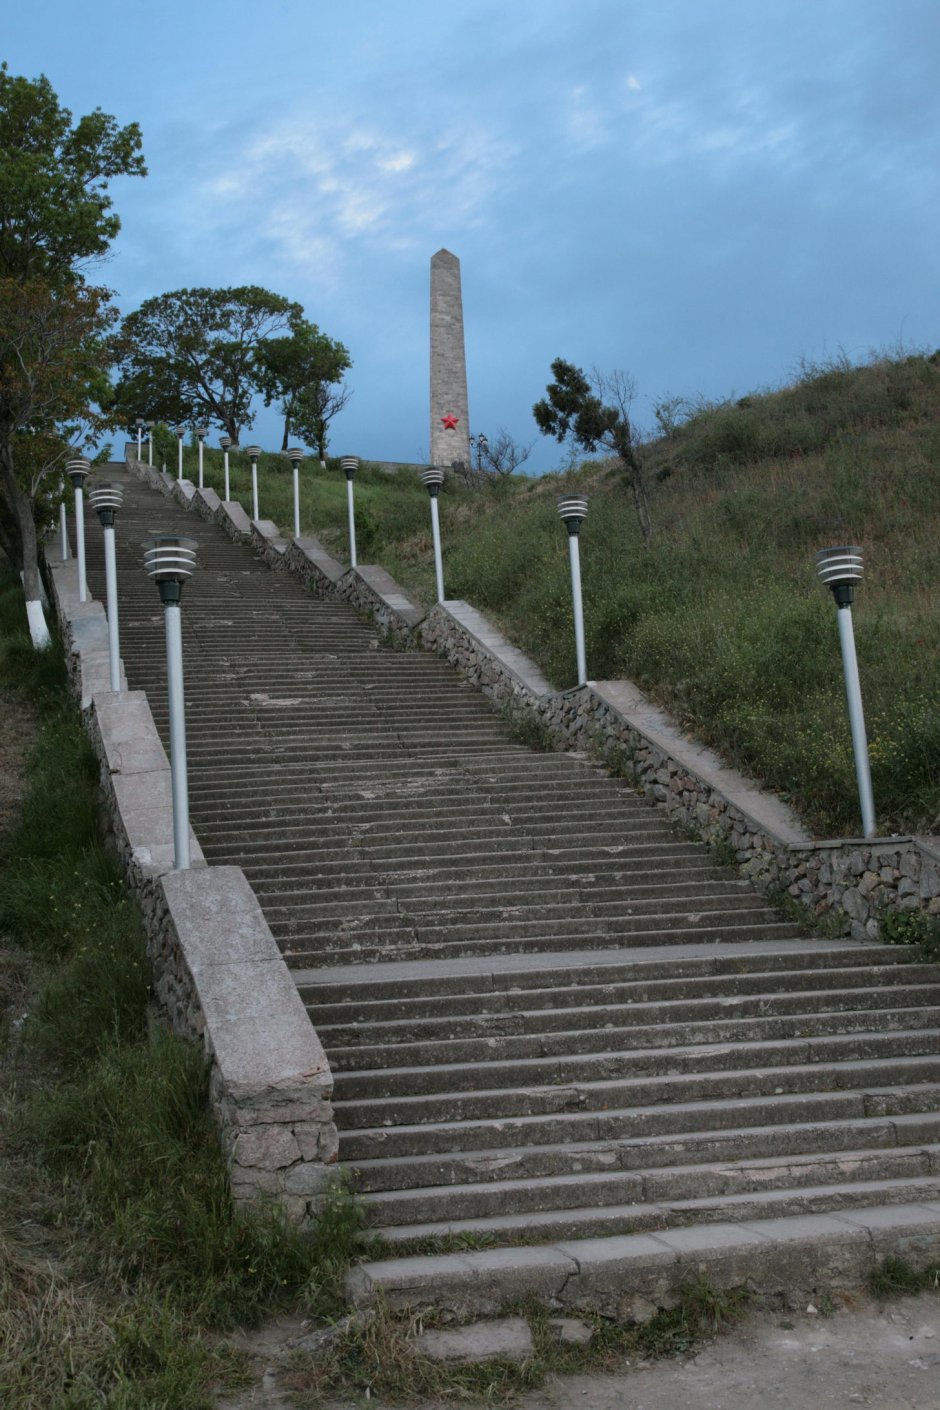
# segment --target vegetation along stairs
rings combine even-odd
[[[158,728],[167,735],[162,614],[154,586],[143,576],[140,543],[153,526],[198,537],[200,569],[184,591],[183,619],[192,822],[210,864],[237,864],[244,869],[282,946],[334,1070],[341,1159],[385,1248],[356,1276],[362,1298],[381,1286],[399,1303],[427,1300],[446,1284],[458,1304],[478,1309],[533,1284],[540,1256],[561,1247],[583,1274],[594,1258],[628,1269],[632,1251],[656,1248],[674,1258],[714,1244],[777,1244],[792,1229],[812,1248],[874,1221],[886,1230],[924,1223],[940,1229],[940,971],[911,957],[911,951],[806,935],[626,786],[580,755],[536,752],[511,739],[501,718],[442,659],[377,640],[375,630],[347,603],[325,601],[114,466],[108,468],[126,490],[118,522],[122,654],[131,688],[146,689]],[[104,598],[99,534],[89,526],[89,583]],[[496,1287],[461,1304],[460,1287]]]

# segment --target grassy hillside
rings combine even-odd
[[[818,835],[857,834],[859,821],[833,602],[814,577],[813,551],[827,544],[857,542],[865,550],[866,574],[854,611],[880,832],[940,830],[940,355],[879,360],[859,369],[841,365],[809,370],[790,388],[702,410],[642,453],[651,479],[654,541],[644,552],[629,499],[614,464],[590,462],[575,472],[473,492],[452,485],[440,501],[447,594],[466,598],[496,619],[560,687],[575,680],[566,538],[554,507],[557,493],[576,486],[592,496],[581,540],[589,675],[597,679],[628,675],[676,714],[693,733],[790,800]],[[416,481],[366,472],[357,484],[361,561],[379,561],[425,602],[434,600],[427,495]],[[341,556],[345,551],[345,485],[339,473],[305,470],[305,522]],[[276,513],[274,489],[262,495],[262,514],[289,526],[289,468],[266,471],[266,483],[281,485],[283,509]]]

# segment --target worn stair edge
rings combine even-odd
[[[845,1212],[690,1226],[650,1233],[364,1262],[353,1269],[346,1279],[346,1294],[357,1309],[373,1305],[380,1297],[394,1311],[412,1311],[431,1306],[459,1319],[498,1315],[511,1300],[532,1295],[553,1309],[596,1312],[630,1321],[640,1307],[670,1307],[685,1279],[704,1275],[716,1290],[745,1285],[761,1299],[788,1306],[827,1291],[855,1291],[863,1287],[882,1258],[894,1254],[921,1266],[940,1257],[940,1202],[863,1208]]]

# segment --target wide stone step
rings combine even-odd
[[[628,1184],[643,1185],[637,1176],[623,1177],[627,1190],[617,1191],[615,1181],[606,1177],[568,1177],[567,1187],[560,1181],[507,1182],[501,1186],[472,1186],[417,1192],[361,1196],[368,1222],[391,1247],[409,1240],[462,1236],[485,1242],[515,1243],[605,1237],[724,1221],[788,1216],[867,1206],[940,1200],[940,1174],[907,1174],[893,1180],[844,1179],[828,1185],[793,1185],[787,1188],[757,1189],[743,1193],[645,1201],[632,1193]],[[557,1198],[558,1205],[544,1203]]]
[[[885,1007],[888,996],[880,989],[743,996],[731,1003],[732,1016],[717,1016],[714,1000],[682,1001],[671,1004],[519,1012],[500,1016],[455,1014],[438,1020],[403,1020],[366,1027],[360,1024],[333,1026],[321,1021],[314,1005],[309,1009],[334,1070],[466,1061],[533,1057],[553,1053],[596,1052],[631,1042],[639,1046],[670,1046],[674,1044],[771,1040],[860,1030],[864,1024],[871,1031],[890,1031],[895,1027],[922,1026],[916,1015],[933,1014],[924,1022],[940,1022],[940,985],[903,988],[891,993],[892,1007]]]
[[[696,1102],[621,1111],[588,1112],[494,1120],[458,1121],[344,1129],[340,1135],[340,1158],[354,1167],[356,1187],[361,1190],[413,1188],[507,1178],[534,1178],[594,1171],[643,1170],[683,1164],[730,1163],[746,1159],[940,1142],[940,1113],[936,1083],[842,1091],[776,1094],[761,1098]]]

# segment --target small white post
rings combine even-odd
[[[59,520],[60,548],[60,557],[63,562],[68,561],[70,554],[67,527],[67,512],[64,500],[60,503]]]
[[[252,491],[252,520],[257,521],[260,517],[258,490],[257,457],[251,456],[251,463]]]
[[[431,513],[437,596],[439,602],[444,602],[444,585],[438,503],[436,496],[431,499]]]
[[[831,589],[836,605],[845,686],[862,822],[863,835],[866,839],[875,835],[876,823],[869,757],[851,609],[856,583],[860,581],[864,572],[862,549],[856,545],[842,545],[820,550],[815,555],[818,574],[824,584]]]
[[[137,436],[137,460],[141,462],[142,456],[142,436],[144,425],[143,418],[136,418]]]
[[[114,526],[110,526],[103,529],[105,559],[107,616],[109,640],[109,663],[111,691],[120,693],[121,685],[118,610],[116,550]]]
[[[224,482],[224,501],[230,502],[230,478],[229,449],[232,444],[231,438],[227,436],[223,436],[220,440],[220,444],[223,450]]]
[[[196,427],[196,432],[198,439],[198,487],[200,490],[204,488],[204,441],[205,437],[208,433],[208,427]]]
[[[185,432],[185,428],[181,426],[177,426],[176,431],[178,442],[178,481],[182,481],[183,477],[183,443]]]
[[[585,684],[587,677],[579,544],[580,528],[587,514],[588,498],[582,495],[568,495],[558,498],[558,511],[567,529],[568,537],[574,623],[578,685]]]
[[[148,438],[148,464],[151,468],[153,464],[153,434],[154,422],[147,422]]]

